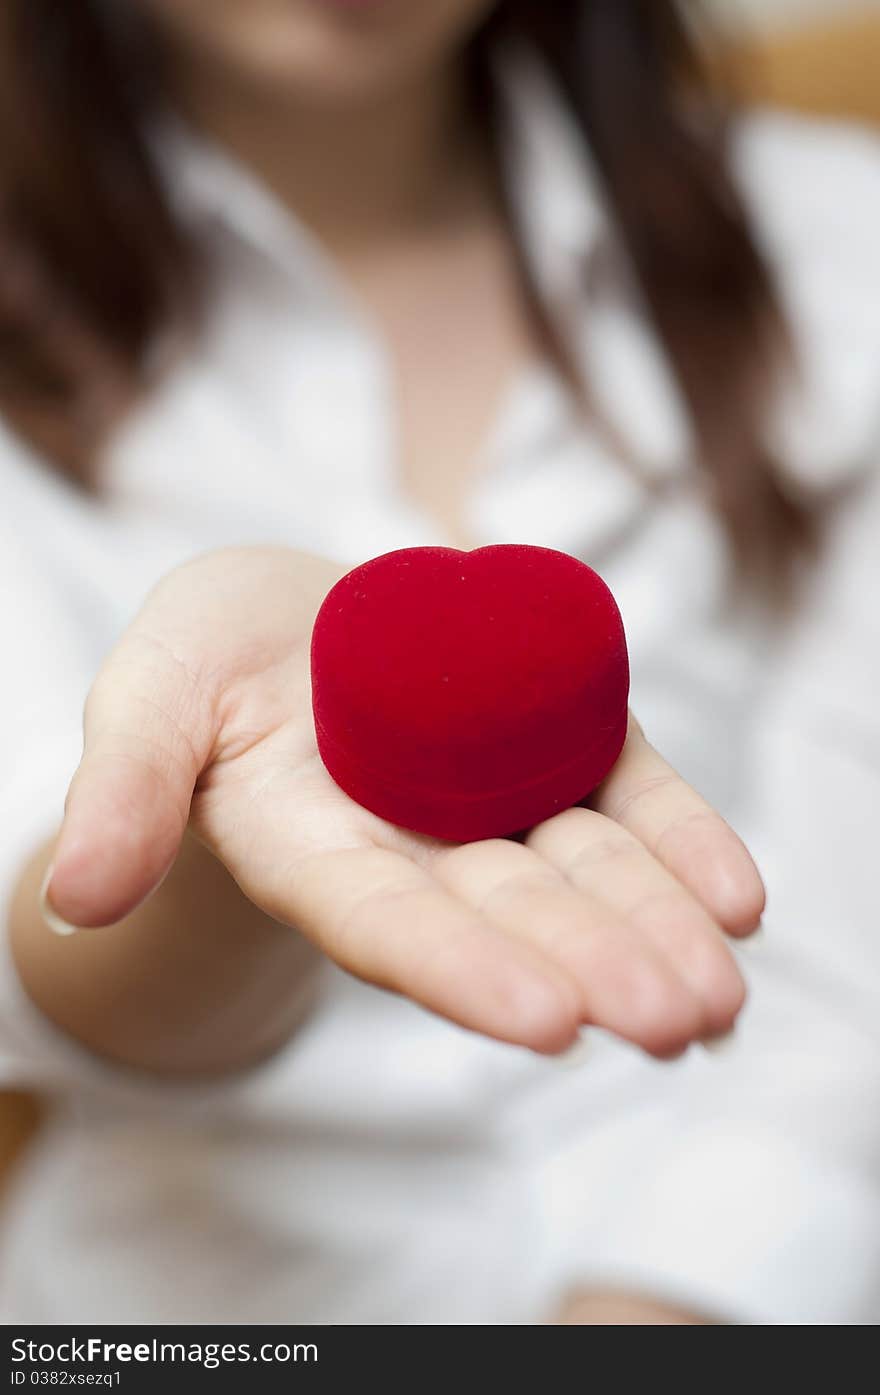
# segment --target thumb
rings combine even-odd
[[[210,704],[195,677],[159,642],[131,632],[109,656],[89,695],[84,712],[84,752],[67,797],[64,819],[44,893],[47,914],[73,927],[110,925],[129,913],[155,890],[175,861],[187,825],[194,786],[212,748],[215,727]]]

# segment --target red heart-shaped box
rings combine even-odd
[[[497,545],[466,552],[440,546],[398,550],[366,562],[345,575],[328,593],[315,620],[311,654],[313,707],[319,753],[334,781],[361,805],[399,826],[449,840],[468,841],[520,832],[585,798],[607,774],[620,753],[626,733],[629,668],[623,624],[611,591],[591,568],[563,552],[522,545]]]

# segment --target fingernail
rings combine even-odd
[[[588,1032],[581,1032],[576,1042],[570,1047],[553,1058],[554,1063],[564,1068],[575,1068],[580,1066],[590,1057],[592,1046]]]
[[[48,889],[52,879],[54,868],[51,864],[46,873],[41,886],[39,896],[39,906],[44,921],[48,928],[57,935],[64,937],[69,937],[77,932],[78,927],[71,924],[58,915],[51,905],[48,898]]]
[[[736,1032],[732,1029],[718,1036],[703,1039],[701,1044],[710,1055],[726,1055],[736,1043]]]

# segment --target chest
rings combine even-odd
[[[467,514],[474,481],[486,464],[494,426],[528,363],[538,357],[540,350],[527,297],[506,230],[489,220],[439,239],[426,237],[354,267],[351,284],[375,325],[385,349],[387,381],[388,464],[400,492],[440,526],[449,539],[472,546]]]

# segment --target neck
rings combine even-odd
[[[173,98],[187,119],[247,166],[333,250],[344,252],[349,246],[370,244],[431,226],[454,215],[487,184],[485,143],[476,135],[461,68],[452,65],[429,79],[420,73],[410,85],[357,104],[307,103],[285,94],[241,91],[204,73],[177,70],[173,76]]]

